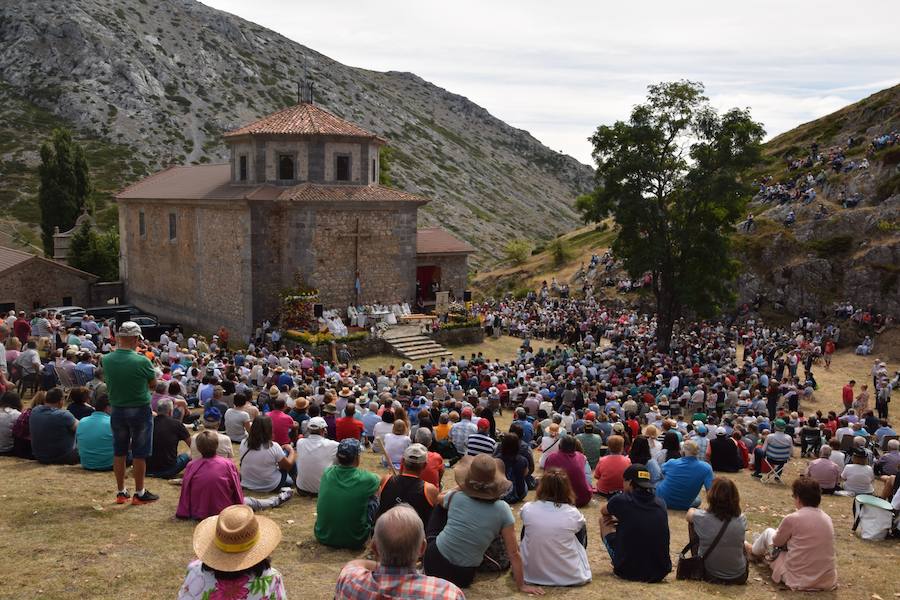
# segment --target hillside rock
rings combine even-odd
[[[171,0],[162,3],[145,0],[12,0],[0,4],[0,79],[16,94],[86,133],[122,146],[130,155],[122,183],[172,163],[221,162],[225,157],[221,133],[295,102],[297,83],[307,77],[315,83],[316,103],[387,138],[394,149],[391,175],[395,186],[434,199],[419,215],[423,225],[441,224],[480,249],[479,262],[498,257],[506,240],[512,237],[550,238],[580,222],[573,206],[576,195],[591,188],[592,169],[543,145],[526,132],[509,126],[472,102],[409,73],[377,72],[346,66],[267,29],[191,0]],[[33,140],[15,140],[4,148],[3,159],[34,165]],[[30,202],[32,198],[16,197],[15,202]]]

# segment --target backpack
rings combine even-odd
[[[854,498],[853,507],[855,518],[852,530],[858,533],[861,539],[871,541],[880,541],[885,539],[892,529],[894,522],[894,513],[891,504],[880,498],[870,495],[859,495]]]

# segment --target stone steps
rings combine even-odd
[[[396,353],[409,360],[417,360],[427,358],[449,356],[453,354],[433,340],[421,334],[404,333],[393,336],[384,338]]]

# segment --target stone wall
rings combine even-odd
[[[436,254],[418,254],[416,260],[417,267],[426,266],[436,266],[440,268],[441,274],[441,291],[450,291],[451,299],[457,299],[461,301],[468,282],[468,272],[467,255],[463,254],[444,255]]]
[[[292,140],[276,141],[278,140],[270,140],[266,142],[266,160],[265,181],[272,182],[278,181],[278,155],[285,154],[294,156],[294,181],[307,181],[309,178],[309,172],[308,143],[300,141]]]
[[[13,304],[13,309],[29,311],[35,308],[62,306],[66,304],[85,307],[91,306],[90,287],[96,277],[45,259],[35,257],[5,272],[0,283],[0,305]],[[69,303],[63,301],[67,298],[72,298]]]
[[[224,324],[237,339],[249,335],[253,326],[251,307],[249,222],[244,201],[119,200],[120,240],[124,268],[120,271],[125,284],[127,301],[158,316],[161,321],[173,321],[204,332],[212,332]],[[169,240],[169,214],[176,215],[176,238]],[[141,209],[145,213],[146,235],[139,235],[138,220]]]
[[[466,327],[466,328],[446,329],[440,329],[427,335],[436,342],[444,346],[454,346],[476,344],[482,343],[486,334],[482,327]]]
[[[380,338],[370,337],[363,340],[352,341],[347,343],[348,348],[354,361],[363,358],[370,356],[389,353],[390,349],[389,345]],[[301,348],[305,351],[310,351],[315,358],[322,360],[332,361],[332,349],[330,344],[311,346],[304,345],[285,338],[284,341],[285,347],[291,350],[294,348]],[[339,344],[335,350],[340,349]]]
[[[350,171],[350,182],[356,184],[361,183],[361,150],[362,144],[356,143],[344,143],[330,142],[325,144],[325,152],[324,177],[325,181],[331,183],[336,182],[336,157],[339,155],[349,155],[351,158]]]

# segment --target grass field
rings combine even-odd
[[[180,487],[152,479],[148,486],[162,497],[158,503],[144,506],[114,505],[115,486],[112,474],[88,473],[77,467],[44,466],[28,461],[0,457],[0,545],[5,557],[0,563],[0,599],[69,599],[174,598],[192,555],[191,538],[194,523],[177,521],[173,518]],[[790,597],[866,599],[900,596],[900,545],[895,541],[864,543],[851,534],[851,499],[827,497],[822,505],[833,519],[837,536],[839,588],[835,593],[803,594],[780,590],[769,581],[765,572],[753,565],[748,586],[729,588],[700,583],[675,581],[674,573],[662,584],[647,586],[616,580],[599,539],[599,504],[595,501],[583,510],[589,521],[589,553],[594,580],[585,587],[547,589],[548,597],[570,600],[625,597],[630,594],[675,600],[729,596],[750,600]],[[281,525],[284,539],[273,555],[273,564],[284,574],[289,598],[332,598],[335,579],[344,563],[359,554],[325,548],[315,542],[312,531],[316,508],[314,499],[296,498],[266,514]],[[787,487],[767,486],[742,473],[733,477],[739,487],[751,534],[778,523],[793,507]],[[819,369],[820,390],[810,408],[832,409],[840,405],[840,386],[852,377],[865,382],[872,360],[839,353],[830,372]],[[517,595],[509,574],[480,576],[466,595],[470,598],[498,599]],[[673,560],[688,538],[683,512],[670,511],[671,550]],[[514,354],[517,341],[504,338],[484,344],[485,354],[505,359]],[[789,482],[805,467],[806,460],[794,459],[786,468]],[[374,454],[364,456],[364,466],[380,473]],[[452,486],[452,471],[445,476],[445,486]],[[497,419],[502,427],[508,423],[509,414]]]

